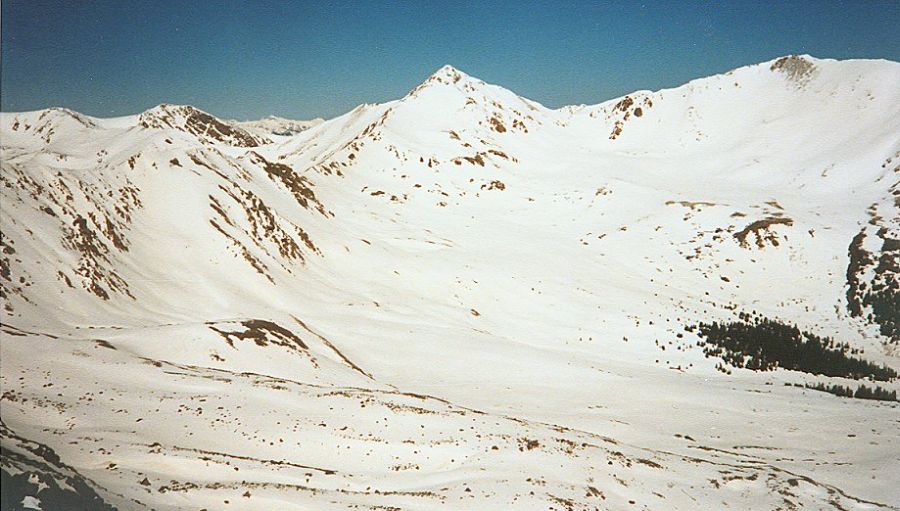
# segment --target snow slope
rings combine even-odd
[[[162,105],[136,116],[100,120],[62,109],[0,114],[3,252],[2,409],[4,450],[27,441],[47,446],[111,505],[125,509],[900,509],[900,453],[896,403],[841,398],[787,384],[849,382],[787,370],[720,372],[687,326],[754,311],[851,344],[869,360],[900,369],[896,340],[881,333],[868,304],[852,305],[868,283],[888,279],[900,228],[900,64],[886,61],[834,61],[802,56],[777,59],[657,92],[642,91],[598,105],[551,109],[446,66],[398,101],[361,107],[288,136],[245,123],[222,121],[191,107]]]

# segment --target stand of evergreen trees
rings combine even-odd
[[[883,388],[876,386],[872,388],[862,385],[855,390],[848,386],[834,385],[827,385],[820,383],[815,385],[806,384],[805,388],[826,392],[842,397],[888,401],[898,401],[896,390],[889,391]]]
[[[862,295],[862,304],[871,306],[872,310],[870,320],[878,324],[881,334],[889,338],[896,343],[900,342],[900,281],[888,278],[886,282],[880,283],[873,283],[871,290]]]
[[[795,326],[761,317],[741,314],[740,321],[724,323],[700,323],[697,328],[706,357],[718,357],[733,367],[764,371],[780,368],[800,371],[812,374],[857,379],[869,378],[880,381],[890,381],[898,376],[894,370],[886,366],[880,366],[856,357],[848,344],[839,343],[828,337],[821,337],[800,330]]]

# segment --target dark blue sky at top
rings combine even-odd
[[[2,0],[1,110],[18,111],[63,106],[95,116],[131,115],[160,103],[191,104],[222,117],[244,119],[274,114],[293,118],[334,117],[363,102],[381,102],[401,97],[439,67],[448,63],[467,73],[553,107],[569,104],[596,103],[639,89],[658,89],[791,53],[805,53],[824,58],[883,58],[900,61],[900,1],[706,1],[606,2],[524,1],[314,2],[211,0],[54,1],[46,0]]]

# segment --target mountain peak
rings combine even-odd
[[[481,80],[476,79],[448,64],[443,66],[433,73],[424,81],[410,92],[412,96],[424,89],[437,86],[454,86],[457,88],[464,88],[471,89],[477,84],[484,84]]]
[[[150,116],[155,115],[190,115],[194,113],[207,113],[191,105],[181,105],[162,103],[145,111],[141,114]]]
[[[458,69],[449,64],[443,66],[432,74],[428,79],[446,80],[454,83],[458,82],[464,78],[470,77]]]
[[[177,105],[161,104],[140,114],[138,121],[139,126],[149,129],[176,129],[194,135],[212,142],[219,142],[238,147],[253,147],[272,142],[263,136],[257,136],[238,126],[221,120],[210,114],[189,105]]]
[[[190,105],[175,105],[163,103],[139,113],[138,121],[139,125],[145,128],[157,128],[170,127],[177,128],[184,125],[188,119],[209,117],[214,119],[214,116],[196,108]]]

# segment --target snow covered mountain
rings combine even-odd
[[[247,130],[266,136],[276,135],[283,136],[293,136],[323,123],[324,119],[318,118],[307,121],[300,121],[287,119],[275,116],[269,116],[262,119],[251,121],[231,121],[232,124]]]
[[[134,116],[102,120],[63,109],[0,114],[2,153],[2,429],[4,493],[14,479],[29,505],[56,501],[60,488],[125,509],[900,509],[900,445],[897,401],[846,398],[807,388],[814,385],[900,389],[897,296],[900,249],[900,64],[887,61],[835,61],[793,55],[660,91],[640,91],[602,104],[551,109],[446,66],[396,102],[362,105],[337,119],[303,125],[223,121],[192,107],[163,105]],[[862,383],[859,373],[830,374],[780,355],[736,349],[737,332],[715,346],[718,325],[744,325],[754,339],[769,320],[793,329],[808,362],[814,337],[834,339],[848,367],[881,368]]]

